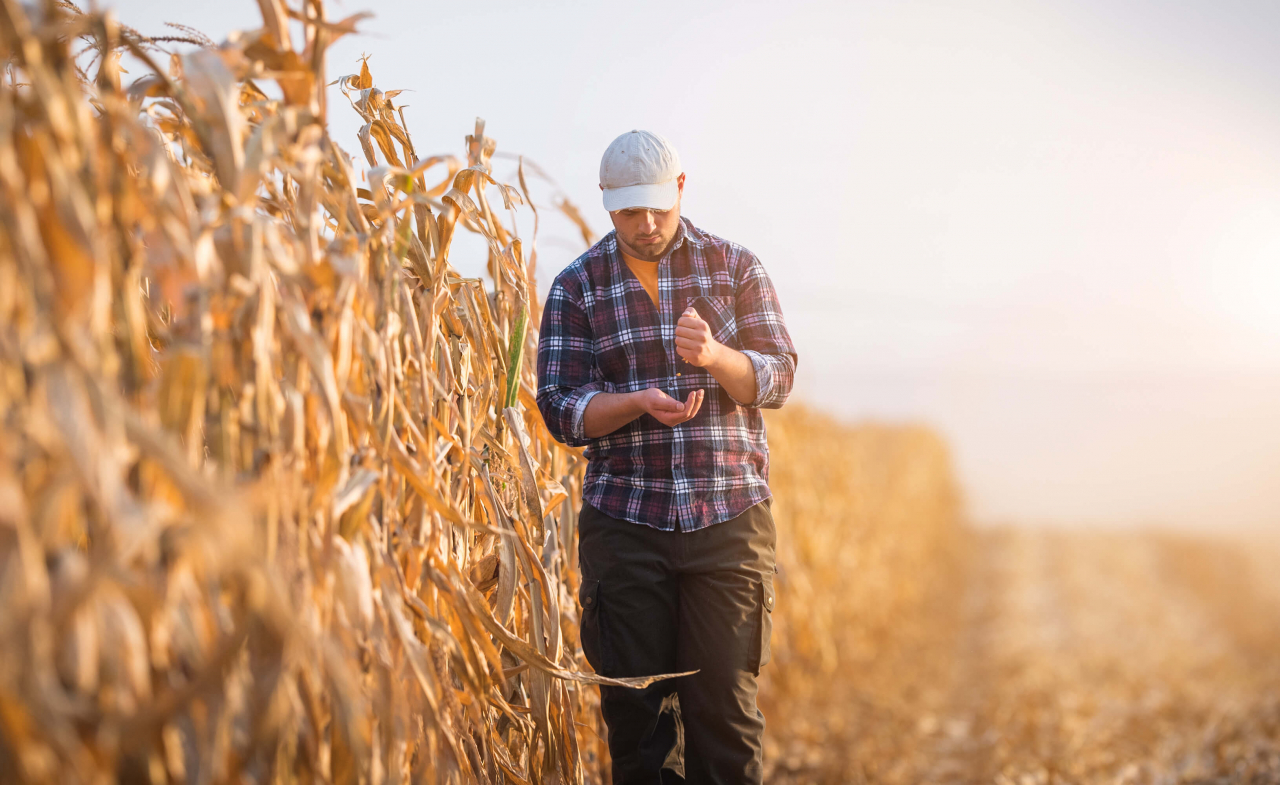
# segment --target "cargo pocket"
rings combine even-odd
[[[582,609],[579,633],[584,654],[588,662],[596,672],[603,675],[604,671],[602,658],[599,590],[600,580],[582,580],[579,591],[579,601]]]
[[[766,573],[761,576],[757,590],[757,635],[753,643],[753,656],[751,660],[752,669],[755,674],[759,675],[761,668],[771,660],[771,647],[770,642],[772,626],[772,614],[775,604],[775,597],[772,573]]]

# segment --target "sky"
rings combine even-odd
[[[772,277],[800,357],[794,397],[849,421],[929,423],[949,440],[972,521],[1086,525],[1273,526],[1280,522],[1280,5],[1273,1],[1085,0],[1066,2],[987,0],[850,2],[446,3],[349,0],[329,6],[331,18],[369,9],[376,15],[330,50],[330,78],[356,71],[365,52],[378,87],[398,90],[417,151],[458,153],[479,115],[501,151],[524,154],[552,175],[600,234],[611,227],[597,191],[599,157],[612,138],[635,127],[658,131],[676,145],[688,177],[682,212],[700,227],[752,249]],[[193,4],[124,0],[115,4],[122,22],[154,35],[169,21],[192,25],[215,38],[261,24],[256,4],[244,0]],[[583,250],[567,223],[547,220],[539,237],[541,285]],[[356,155],[358,118],[335,89],[330,100],[330,133]],[[455,247],[455,265],[465,270],[466,245]]]

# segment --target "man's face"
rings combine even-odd
[[[643,208],[632,208],[609,213],[622,249],[627,254],[645,261],[657,261],[673,241],[679,225],[681,200],[685,175],[681,174],[677,180],[679,192],[675,205],[670,210],[660,211]]]

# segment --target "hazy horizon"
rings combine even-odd
[[[473,6],[351,1],[329,9],[332,17],[369,9],[377,15],[329,50],[330,79],[356,70],[365,51],[378,87],[401,90],[408,128],[420,153],[458,152],[478,115],[503,152],[526,154],[554,177],[601,235],[611,227],[596,190],[598,158],[612,137],[636,126],[661,132],[677,146],[688,176],[684,213],[701,227],[753,249],[775,281],[800,357],[795,397],[846,418],[932,424],[950,440],[972,519],[983,521],[1265,526],[1280,522],[1280,33],[1280,4],[1257,2],[1092,2],[1028,4],[1010,2],[821,4],[652,3],[641,17],[620,7],[579,3]],[[191,25],[215,38],[261,23],[254,2],[177,7],[147,0],[114,3],[122,21],[147,34],[163,34],[166,20]],[[539,242],[542,286],[580,251],[567,223],[547,220]],[[333,137],[358,156],[357,117],[334,87],[329,108]]]

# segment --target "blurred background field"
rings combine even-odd
[[[1280,576],[1276,533],[1260,531],[1211,536],[1163,531],[967,526],[944,443],[925,429],[845,425],[807,409],[785,409],[769,418],[782,572],[773,664],[761,690],[768,723],[770,783],[1271,783],[1280,779]]]
[[[398,86],[383,89],[364,59],[334,69],[325,55],[361,23],[318,4],[262,0],[254,27],[217,43],[193,29],[171,28],[163,40],[67,5],[0,2],[0,189],[0,769],[9,781],[194,783],[607,782],[607,762],[593,684],[577,640],[575,522],[584,459],[550,440],[532,403],[540,249],[591,242],[593,224],[538,167],[498,145],[481,121],[448,131],[446,153],[416,148]],[[780,566],[772,661],[763,678],[770,783],[1262,783],[1280,780],[1280,552],[1274,532],[975,525],[953,444],[932,427],[844,422],[798,400],[768,417]],[[801,346],[801,367],[837,367],[817,344]]]

